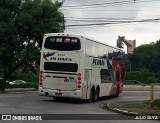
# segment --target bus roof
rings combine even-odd
[[[117,47],[104,43],[98,40],[93,39],[88,37],[77,34],[69,33],[47,33],[44,35],[49,36],[72,36],[76,37],[77,36],[83,38],[85,38],[94,42],[96,42],[110,47],[123,51],[123,50]]]

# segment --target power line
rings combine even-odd
[[[159,18],[157,19],[147,19],[143,20],[137,19],[142,17],[125,18],[86,18],[70,17],[65,17],[65,20],[69,23],[73,23],[71,24],[66,25],[66,27],[84,27],[88,26],[86,27],[92,26],[107,25],[122,24],[129,23],[133,23],[150,22],[159,22]],[[105,5],[106,7],[106,5],[110,6],[111,4],[112,6],[115,5],[119,4],[117,5],[124,4],[133,3],[133,0],[132,2],[130,1],[123,1],[119,2],[110,2],[100,3],[96,4],[98,3],[90,4],[78,5],[66,6],[62,6],[67,8],[66,10],[71,8],[72,9],[77,10],[81,8],[81,9],[83,10],[81,11],[85,10],[83,9],[82,8],[88,9],[88,8],[92,8],[101,7]],[[159,1],[157,0],[152,0],[144,1],[136,0],[136,2],[146,2]],[[74,23],[78,23],[81,22],[81,24],[72,24]],[[142,16],[145,17],[151,17],[149,16]],[[160,16],[160,15],[154,15],[156,16]],[[121,10],[124,11],[128,11],[126,10]],[[131,10],[129,11],[133,11],[135,10]],[[150,11],[152,10],[147,10]],[[116,11],[118,11],[117,9]]]
[[[92,19],[86,20],[88,19],[84,20],[86,19],[78,19],[80,20],[76,19],[67,19],[66,21],[71,23],[75,22],[79,22],[77,23],[81,22],[85,23],[92,22],[122,22],[135,21],[140,21],[143,19],[134,18],[130,19],[132,18],[128,19],[114,19],[116,20],[112,19],[97,19],[99,20],[95,19],[91,20]],[[145,19],[147,20],[151,20],[151,18],[149,19]]]
[[[141,20],[127,21],[122,21],[110,22],[96,23],[82,24],[76,24],[66,25],[66,27],[75,27],[88,26],[100,25],[104,25],[115,24],[128,23],[135,23],[148,22],[155,22],[160,20],[159,18],[155,18],[157,19],[147,19]]]
[[[61,7],[65,8],[69,8],[67,7],[71,8],[74,7],[72,8],[78,7],[82,7],[95,6],[99,5],[112,4],[121,3],[130,2],[132,1],[123,1],[119,2],[108,2],[95,4],[88,4],[82,5],[78,5],[64,6]]]
[[[93,10],[79,9],[74,9],[74,11],[90,11],[88,12],[97,11],[107,11],[111,12],[110,11],[115,12],[119,11],[117,12],[122,11],[128,11],[126,12],[131,11],[160,11],[160,9],[155,9],[141,10],[136,9],[138,10],[119,10],[121,9],[117,10]],[[65,11],[73,11],[73,9],[67,9],[69,10],[66,9]]]
[[[131,19],[129,18],[96,18],[92,17],[94,18],[90,17],[92,18],[79,17],[65,17],[65,19],[89,19],[87,20],[94,19]]]
[[[136,17],[124,18],[106,18],[98,17],[100,18],[90,17],[65,17],[66,20],[70,19],[75,20],[73,19],[87,20],[91,20],[95,19],[98,20],[102,19],[106,20],[104,19],[115,20],[125,20],[129,19],[127,20],[132,19],[137,19],[141,18],[152,17],[160,16],[160,15],[153,15],[149,16],[140,16]],[[152,18],[150,18],[150,19],[151,19]]]
[[[105,27],[109,27],[113,26],[111,27],[116,26],[122,26],[126,25],[124,26],[133,25],[142,24],[140,25],[145,24],[149,24],[147,23],[120,23],[122,24],[117,24],[103,25],[99,25],[89,26],[75,27],[66,27],[66,29],[75,29],[84,28],[82,29],[86,28],[84,29],[89,28],[100,28],[98,27],[102,28]]]
[[[107,19],[100,19],[96,20],[98,19],[90,20],[86,20],[78,19],[80,20],[76,19],[71,19],[73,20],[68,19],[65,21],[70,22],[121,22],[128,21],[139,20],[137,19],[122,19],[124,20],[120,19],[115,20],[111,19],[113,20]]]
[[[112,4],[108,5],[104,4],[96,6],[91,6],[87,7],[85,6],[79,7],[65,8],[61,8],[61,10],[66,10],[70,9],[75,10],[80,9],[84,9],[97,8],[101,7],[102,9],[102,7],[113,6],[119,5],[130,4],[132,2],[126,2],[126,3]]]
[[[86,9],[90,8],[103,7],[110,6],[121,5],[125,4],[134,3],[134,2],[130,0],[131,1],[127,1],[115,2],[110,2],[104,3],[92,4],[78,5],[66,6],[62,6],[62,9],[60,10],[66,10],[67,8],[76,9],[74,10],[79,9]],[[150,0],[146,1],[136,1],[136,3],[139,2],[146,2],[159,1],[160,2],[159,0]]]

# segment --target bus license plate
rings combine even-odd
[[[60,96],[62,96],[62,93],[60,93],[56,92],[55,95]]]

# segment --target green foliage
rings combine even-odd
[[[155,43],[148,44],[144,45],[142,45],[138,47],[134,50],[133,54],[127,54],[124,58],[125,65],[125,69],[127,73],[126,75],[126,79],[132,80],[131,79],[137,80],[141,82],[146,83],[148,84],[152,82],[156,83],[160,83],[160,63],[159,65],[160,61],[160,40]]]
[[[145,83],[145,82],[148,77],[149,75],[150,77],[150,74],[148,70],[146,69],[142,69],[138,71],[127,72],[126,75],[126,80],[137,80],[143,83]]]
[[[29,83],[22,84],[18,84],[8,85],[7,88],[33,88],[38,89],[38,81],[37,83],[33,82],[27,82]]]
[[[38,72],[37,74],[36,71],[31,71],[31,69],[30,68],[26,68],[20,67],[22,68],[17,69],[11,76],[9,80],[13,80],[11,81],[16,80],[23,80],[27,82],[38,82],[39,80]]]
[[[159,73],[157,74],[158,73],[155,74],[151,72],[148,71],[148,69],[140,69],[139,71],[135,71],[129,72],[126,73],[126,80],[136,80],[144,84],[156,83],[160,83],[160,78],[159,80],[160,74]]]
[[[64,19],[63,14],[58,9],[62,6],[62,2],[54,1],[53,3],[52,0],[27,0],[23,3],[21,3],[21,0],[1,0],[0,3],[0,75],[4,80],[4,81],[8,79],[19,67],[30,66],[35,62],[39,63],[40,55],[40,49],[42,44],[43,36],[46,33],[52,33],[63,32],[64,30]],[[0,82],[0,87],[2,87],[2,82]]]
[[[158,73],[157,71],[154,75],[156,79],[157,77],[158,81],[157,83],[160,83],[160,70]]]
[[[128,60],[128,64],[132,65],[131,66],[131,70],[133,71],[141,69],[146,68],[151,71],[154,72],[155,72],[159,69],[155,68],[157,67],[157,63],[156,65],[157,61],[156,60],[159,53],[160,52],[155,49],[155,45],[153,44],[145,44],[147,45],[142,45],[138,47],[134,50],[133,54],[129,54],[126,58]]]
[[[159,107],[160,109],[160,99],[156,99],[154,102],[155,106]]]
[[[154,83],[158,83],[158,79],[154,76],[150,76],[146,79],[145,83],[147,84]]]

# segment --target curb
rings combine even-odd
[[[117,113],[120,113],[125,115],[129,115],[129,116],[136,116],[137,117],[137,116],[140,116],[140,117],[138,117],[138,119],[137,120],[143,120],[143,119],[139,119],[141,116],[144,117],[145,116],[145,118],[148,118],[148,119],[144,119],[144,120],[160,120],[160,117],[159,116],[157,116],[157,119],[150,119],[150,117],[149,116],[155,116],[153,114],[148,114],[147,116],[146,114],[140,114],[136,112],[130,112],[125,110],[122,110],[117,108],[111,108],[109,103],[108,103],[107,104],[103,103],[101,105],[100,107],[104,109],[108,109],[109,111],[112,111]]]
[[[5,89],[5,92],[3,92],[7,94],[8,93],[21,93],[30,92],[34,92],[39,91],[37,89],[33,88],[11,88],[9,89]],[[0,94],[4,94],[2,93],[0,92]]]
[[[131,112],[124,110],[123,110],[116,108],[111,108],[109,103],[104,105],[107,107],[105,108],[111,111],[114,111],[115,112],[124,114],[129,115],[135,116],[139,115],[143,115],[136,112]]]
[[[38,89],[32,88],[11,88],[9,89],[5,89],[6,92],[14,92],[27,91],[34,91]]]

